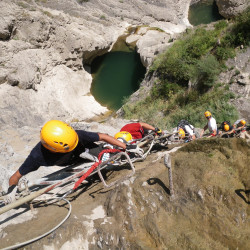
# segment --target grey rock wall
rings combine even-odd
[[[220,14],[226,18],[231,18],[237,15],[248,8],[250,5],[250,1],[248,0],[216,0],[216,3],[218,7],[219,11]]]
[[[95,0],[79,3],[80,1],[70,0],[24,1],[12,0],[14,1],[2,0],[0,6],[0,82],[1,112],[5,114],[0,119],[0,125],[21,126],[25,125],[36,126],[48,119],[62,119],[67,121],[78,120],[85,120],[104,113],[108,110],[96,102],[90,92],[92,77],[83,66],[89,65],[94,58],[109,51],[119,36],[127,32],[127,28],[131,26],[146,25],[150,27],[160,28],[165,31],[165,36],[155,31],[155,40],[152,44],[152,37],[148,33],[138,39],[137,48],[145,67],[149,65],[156,54],[164,47],[168,37],[183,31],[189,25],[187,17],[190,0],[169,1],[109,1],[105,0],[99,1]]]

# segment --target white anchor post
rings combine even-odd
[[[174,194],[173,180],[172,175],[171,160],[171,158],[169,154],[165,154],[164,159],[164,163],[165,165],[168,169],[169,178],[170,192],[171,198],[174,198],[175,195]]]

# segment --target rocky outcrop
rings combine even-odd
[[[92,79],[90,74],[85,70],[94,58],[110,50],[119,36],[127,32],[127,27],[131,26],[146,25],[150,28],[144,36],[140,35],[137,45],[145,66],[150,64],[154,56],[165,48],[168,43],[168,38],[185,29],[189,24],[187,18],[189,4],[190,0],[181,0],[174,3],[170,1],[115,1],[101,0],[86,1],[64,0],[56,1],[52,0],[42,1],[12,1],[2,0],[0,4],[0,95],[1,108],[6,111],[0,121],[2,125],[7,124],[15,126],[29,125],[33,126],[40,125],[47,119],[56,118],[70,121],[74,120],[84,120],[103,113],[108,110],[96,102],[90,93],[90,88]],[[155,32],[160,28],[162,32]]]
[[[231,18],[237,15],[247,9],[250,5],[250,1],[248,0],[216,0],[216,3],[218,7],[219,11],[219,12],[223,17],[227,18]]]
[[[227,71],[221,73],[219,77],[219,81],[226,84],[229,84],[231,91],[235,94],[237,98],[232,101],[239,113],[241,118],[245,118],[248,122],[250,119],[250,74],[249,76],[250,68],[250,64],[249,60],[250,54],[250,48],[242,49],[233,59],[229,59],[226,64],[228,69]]]
[[[147,27],[139,27],[133,35],[127,36],[126,43],[130,45],[136,43],[136,47],[137,51],[140,55],[142,63],[145,67],[149,67],[152,63],[155,57],[159,54],[166,50],[167,47],[172,43],[176,36],[184,31],[190,25],[178,24],[178,25],[167,22],[156,22],[151,24]]]
[[[51,234],[29,245],[29,249],[136,249],[212,249],[246,249],[250,231],[248,216],[249,216],[249,193],[250,185],[249,176],[250,147],[245,140],[233,138],[221,139],[212,138],[198,140],[187,143],[172,154],[170,146],[160,152],[151,154],[142,162],[135,162],[135,175],[113,187],[105,189],[97,177],[79,187],[69,198],[73,208],[70,216],[66,222]],[[13,216],[9,219],[5,214],[1,215],[0,247],[4,248],[36,237],[56,226],[65,216],[69,209],[65,202],[60,205],[36,206],[31,214],[27,206],[12,211]],[[162,155],[170,153],[171,157],[174,196],[170,196],[168,171],[163,162]],[[108,171],[106,181],[109,183],[122,177],[128,173],[128,167],[117,167],[112,171]],[[13,154],[12,150],[8,148],[8,155]],[[22,138],[26,135],[27,130],[22,133]]]

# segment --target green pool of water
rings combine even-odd
[[[218,8],[214,0],[203,0],[205,1],[201,1],[196,4],[191,5],[189,11],[189,22],[193,25],[195,26],[201,24],[207,24],[224,18],[219,14]]]
[[[91,72],[93,79],[91,89],[91,93],[99,103],[111,110],[118,110],[122,106],[122,102],[124,98],[129,96],[137,90],[139,89],[140,83],[144,77],[146,70],[141,63],[139,54],[134,51],[129,50],[125,51],[114,51],[106,54],[102,56],[96,58],[92,63],[91,68]]]

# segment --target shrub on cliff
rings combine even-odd
[[[211,48],[215,46],[217,38],[216,37],[216,32],[213,30],[207,31],[199,27],[194,33],[191,31],[187,31],[188,33],[184,36],[182,40],[178,41],[168,50],[157,58],[152,66],[150,70],[151,72],[155,71],[158,75],[160,80],[168,79],[170,81],[174,82],[183,86],[187,85],[190,78],[190,72],[194,72],[194,67],[196,67],[198,62],[202,57],[208,53]]]
[[[215,54],[218,59],[218,60],[223,61],[234,56],[235,55],[235,51],[234,49],[239,46],[249,46],[250,44],[250,28],[249,30],[250,24],[250,8],[248,8],[245,12],[235,18],[234,21],[233,25],[230,26],[224,36],[222,36],[220,44],[216,49]]]
[[[239,117],[236,108],[229,103],[230,99],[235,98],[234,94],[229,91],[225,88],[215,87],[214,89],[202,95],[196,90],[185,91],[181,90],[176,93],[172,93],[171,98],[167,101],[162,98],[156,98],[152,95],[134,104],[127,103],[123,107],[126,119],[139,119],[158,126],[164,129],[169,129],[175,127],[180,119],[186,119],[197,127],[203,127],[206,122],[204,119],[204,111],[208,109],[213,113],[218,123],[227,120],[233,122]]]
[[[190,71],[189,76],[190,74],[190,78],[193,82],[197,82],[197,89],[201,92],[206,90],[214,85],[218,76],[220,72],[220,65],[217,59],[213,55],[209,54],[209,55],[204,57],[197,61],[197,62],[194,66]]]
[[[126,104],[123,108],[125,114],[125,118],[137,118],[164,128],[170,128],[176,125],[176,122],[181,119],[187,119],[196,126],[200,126],[204,125],[203,116],[204,110],[209,109],[216,118],[218,122],[226,119],[233,121],[239,117],[235,107],[229,103],[230,99],[235,98],[233,94],[228,90],[227,86],[223,88],[216,86],[217,78],[220,73],[225,69],[225,61],[229,58],[234,56],[240,44],[246,46],[250,44],[249,32],[250,22],[249,8],[247,11],[228,24],[226,21],[220,21],[215,24],[213,29],[198,28],[194,30],[189,30],[165,52],[157,57],[150,69],[149,73],[157,75],[158,79],[157,83],[153,87],[149,96],[135,104]]]

